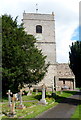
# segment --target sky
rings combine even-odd
[[[79,40],[79,4],[80,0],[0,0],[0,15],[6,14],[11,15],[14,19],[17,15],[18,17],[18,23],[21,23],[21,21],[23,17],[23,12],[25,11],[27,13],[36,13],[36,4],[38,4],[38,13],[45,14],[51,14],[53,11],[55,15],[54,17],[55,21],[55,34],[56,46],[57,62],[62,63],[68,63],[69,61],[69,51],[70,51],[69,47],[74,41]]]

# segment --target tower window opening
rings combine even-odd
[[[36,28],[36,33],[42,33],[42,26],[41,25],[37,25]]]

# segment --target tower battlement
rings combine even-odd
[[[23,19],[26,20],[44,20],[42,21],[46,20],[44,21],[48,20],[46,21],[52,21],[50,20],[54,21],[54,13],[50,14],[46,14],[34,13],[23,13]]]

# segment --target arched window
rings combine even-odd
[[[36,28],[36,33],[42,33],[42,26],[41,25],[37,25]]]

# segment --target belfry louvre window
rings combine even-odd
[[[41,25],[37,25],[36,28],[36,33],[42,33],[42,26]]]

